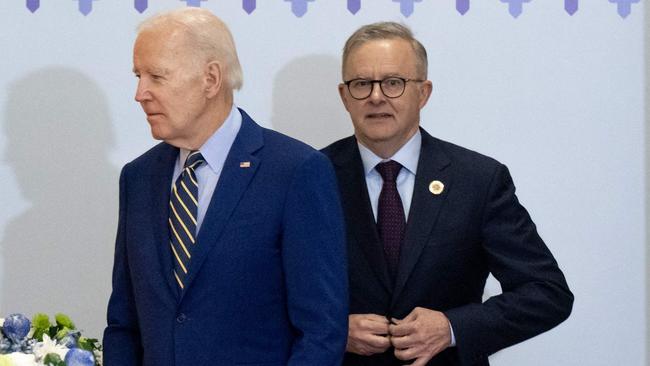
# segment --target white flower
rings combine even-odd
[[[99,350],[93,350],[93,354],[95,358],[96,363],[99,365],[103,365],[103,352]]]
[[[35,357],[37,361],[42,361],[45,356],[50,353],[54,353],[58,355],[63,360],[65,356],[68,351],[68,348],[64,346],[57,343],[56,340],[51,339],[47,334],[43,334],[43,341],[38,343],[34,345],[33,352]]]
[[[34,355],[17,352],[15,352],[7,355],[11,363],[11,365],[16,366],[36,366],[37,364]]]

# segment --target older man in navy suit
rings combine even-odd
[[[339,86],[340,96],[353,122],[355,134],[323,149],[335,165],[348,228],[350,299],[349,332],[344,366],[384,366],[403,365],[406,360],[416,366],[487,365],[490,354],[536,335],[560,323],[571,311],[573,297],[554,258],[539,236],[529,215],[516,198],[514,185],[506,167],[493,159],[433,137],[419,127],[421,111],[431,94],[432,84],[427,78],[427,56],[424,48],[407,27],[389,22],[368,25],[359,29],[348,39],[343,52],[343,82]],[[482,302],[484,286],[489,272],[500,282],[503,293]]]
[[[257,125],[244,111],[233,106],[233,90],[241,87],[242,75],[233,41],[227,27],[207,10],[186,8],[157,16],[142,24],[134,46],[133,71],[139,80],[135,97],[146,114],[154,138],[164,141],[125,166],[120,177],[120,207],[113,276],[113,290],[108,306],[108,325],[104,334],[104,362],[105,366],[288,365],[339,365],[346,342],[348,304],[343,219],[333,170],[326,156],[297,141]]]

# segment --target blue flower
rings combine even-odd
[[[10,314],[4,321],[2,328],[2,330],[5,336],[15,343],[19,342],[27,336],[30,330],[31,324],[28,318],[21,314]]]
[[[13,351],[12,347],[14,343],[13,343],[7,338],[2,337],[4,338],[0,339],[0,354],[5,354],[13,352]]]
[[[59,340],[59,343],[63,345],[68,348],[77,348],[78,346],[78,340],[80,336],[80,332],[76,331],[68,331],[68,333]]]
[[[67,366],[94,366],[95,364],[94,358],[92,352],[88,351],[77,348],[73,348],[68,351],[65,357],[64,361]]]

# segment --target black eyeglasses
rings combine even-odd
[[[375,83],[378,83],[383,94],[389,98],[397,98],[403,95],[407,82],[411,81],[416,82],[423,82],[426,80],[415,79],[411,79],[396,77],[389,77],[382,80],[354,79],[343,82],[347,87],[350,94],[354,99],[361,100],[368,98],[371,94]]]

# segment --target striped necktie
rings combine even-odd
[[[174,268],[174,275],[181,291],[184,289],[186,279],[193,251],[196,244],[197,210],[198,212],[198,181],[194,170],[201,164],[205,162],[203,157],[199,151],[192,151],[188,156],[185,162],[183,171],[174,184],[170,197],[169,224],[170,240],[170,244],[173,256]]]

